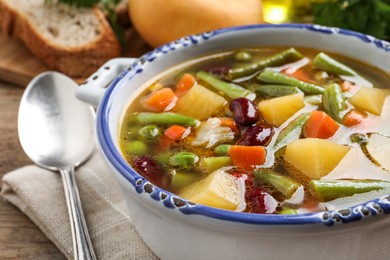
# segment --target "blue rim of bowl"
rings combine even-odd
[[[323,224],[327,226],[332,226],[336,223],[347,223],[357,221],[369,216],[381,215],[390,213],[390,194],[346,209],[291,215],[265,214],[258,214],[229,211],[192,203],[178,196],[152,184],[133,170],[116,148],[110,134],[108,125],[109,119],[109,115],[112,102],[112,95],[118,82],[123,79],[128,81],[143,71],[144,64],[152,62],[160,56],[179,48],[183,48],[206,41],[214,36],[244,30],[258,30],[270,28],[279,29],[285,29],[287,28],[307,30],[323,34],[341,34],[349,37],[353,37],[374,45],[378,48],[382,49],[386,52],[390,52],[390,43],[371,36],[347,30],[316,25],[300,24],[285,24],[281,25],[254,25],[226,28],[201,34],[188,36],[162,46],[157,48],[152,51],[145,54],[136,61],[126,70],[121,73],[110,85],[100,103],[97,116],[97,136],[101,150],[114,168],[134,187],[137,193],[145,193],[149,194],[150,199],[163,204],[166,208],[173,209],[177,209],[182,213],[187,215],[191,214],[195,214],[217,219],[249,224],[284,225]]]

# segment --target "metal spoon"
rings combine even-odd
[[[45,72],[34,78],[27,87],[22,98],[19,109],[18,126],[19,137],[22,147],[31,160],[41,167],[61,172],[71,225],[73,241],[74,259],[96,259],[86,226],[74,174],[74,168],[89,158],[95,146],[94,133],[94,118],[92,109],[76,99],[75,92],[78,86],[73,80],[62,74],[55,72]]]

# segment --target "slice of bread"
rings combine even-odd
[[[118,40],[112,29],[108,23],[102,11],[97,8],[79,8],[57,3],[49,5],[44,4],[44,0],[0,0],[0,27],[6,35],[21,39],[30,50],[35,55],[51,68],[62,72],[70,76],[79,77],[89,76],[108,60],[120,55],[120,45]]]

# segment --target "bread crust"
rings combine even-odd
[[[93,11],[100,23],[100,35],[92,41],[82,46],[72,47],[61,46],[47,38],[31,23],[26,15],[10,6],[5,1],[0,0],[0,28],[8,35],[15,38],[21,39],[30,51],[52,69],[57,70],[73,77],[85,77],[90,75],[108,60],[119,56],[121,50],[119,42],[103,13],[100,9],[94,7]]]

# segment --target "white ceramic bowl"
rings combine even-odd
[[[191,204],[176,195],[154,186],[134,171],[122,157],[119,149],[118,136],[121,119],[131,100],[156,76],[177,65],[192,59],[217,52],[240,48],[262,46],[286,46],[309,47],[342,54],[365,62],[390,73],[390,43],[350,31],[313,25],[290,25],[259,25],[230,28],[187,37],[158,48],[135,60],[122,60],[110,62],[89,79],[87,86],[81,86],[78,96],[82,99],[96,104],[100,101],[96,123],[98,142],[101,155],[120,185],[124,195],[136,229],[151,250],[163,259],[390,259],[390,226],[390,196],[386,196],[343,210],[293,215],[272,215],[252,214],[227,211],[200,205]],[[111,76],[117,72],[112,68],[119,64],[128,64],[134,62],[113,81],[102,97],[104,90],[95,86],[107,84]]]

